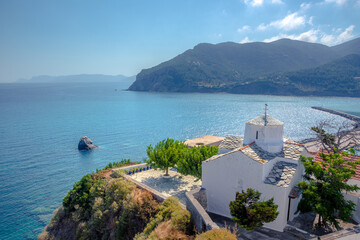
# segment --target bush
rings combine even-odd
[[[196,236],[195,240],[237,240],[237,236],[234,234],[228,229],[224,228],[219,228],[221,229],[215,229],[208,231]]]
[[[110,176],[113,178],[119,178],[124,176],[127,172],[126,170],[117,170],[113,172]]]
[[[72,190],[70,190],[63,200],[63,204],[65,211],[70,212],[74,211],[75,209],[75,205],[77,205],[82,208],[87,209],[90,207],[89,196],[89,192],[92,185],[92,175],[88,174],[84,176],[83,176],[79,182],[75,183]]]
[[[131,163],[130,159],[121,159],[123,160],[116,162],[112,162],[111,164],[111,162],[102,169],[103,170],[111,169],[117,167],[122,167],[130,164]]]
[[[279,213],[277,211],[278,205],[274,204],[273,198],[266,201],[259,201],[260,199],[261,193],[249,187],[245,193],[242,189],[242,193],[237,192],[235,201],[231,201],[229,205],[232,218],[232,220],[238,224],[241,228],[245,228],[247,230],[252,230],[256,227],[262,227],[264,223],[272,222],[276,219]]]
[[[178,236],[181,240],[180,236],[186,236],[185,232],[189,226],[190,222],[190,213],[186,210],[182,208],[180,204],[178,199],[173,197],[169,197],[159,206],[159,211],[154,219],[153,217],[147,225],[142,233],[135,236],[134,240],[154,239],[158,239],[164,236],[165,231],[167,233],[175,239],[175,236]]]
[[[186,175],[191,175],[199,179],[201,179],[202,173],[202,162],[211,157],[218,154],[218,147],[209,145],[207,146],[200,146],[191,148],[189,147],[183,151],[179,160],[177,163],[177,168],[179,173]]]

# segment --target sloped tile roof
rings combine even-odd
[[[204,145],[206,145],[219,146],[219,145],[224,139],[224,137],[220,137],[216,136],[207,135],[198,138],[187,140],[184,143],[191,147],[199,146]]]
[[[295,186],[291,189],[291,190],[289,194],[289,197],[295,199],[293,198],[297,198],[301,195],[302,191],[302,190]]]
[[[242,150],[243,153],[254,160],[260,162],[265,163],[277,157],[287,158],[288,159],[297,160],[299,159],[304,148],[302,145],[294,143],[289,142],[285,142],[283,146],[283,150],[281,152],[277,153],[271,153],[264,150],[256,144],[254,144]]]
[[[246,122],[247,124],[264,126],[265,124],[265,115],[261,115],[253,119]],[[267,115],[267,126],[280,126],[284,125],[284,123],[274,118],[269,115]]]
[[[289,142],[284,143],[283,147],[283,151],[282,151],[278,153],[271,153],[264,150],[260,147],[254,142],[250,144],[243,147],[239,147],[234,149],[233,150],[223,154],[219,154],[212,157],[206,160],[206,162],[208,162],[229,154],[240,151],[252,159],[263,164],[268,162],[277,157],[287,158],[288,159],[297,160],[299,159],[304,148],[303,145],[297,143]]]
[[[233,149],[238,148],[243,146],[243,139],[242,137],[232,136],[226,136],[224,140],[223,140],[219,146],[219,149]]]
[[[275,185],[281,187],[288,187],[294,174],[295,174],[297,166],[298,165],[294,163],[290,163],[283,161],[278,161],[273,167],[269,174],[266,178],[264,182],[264,183],[269,184]]]

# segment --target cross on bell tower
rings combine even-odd
[[[267,117],[267,106],[269,105],[265,104],[265,113],[264,122],[264,126],[266,126],[268,122]]]

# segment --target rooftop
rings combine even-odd
[[[261,115],[253,119],[246,122],[246,124],[257,125],[265,126],[265,115]],[[284,125],[284,123],[274,118],[267,114],[267,122],[266,126],[280,126]]]
[[[360,181],[360,165],[357,165],[356,169],[354,169],[355,171],[355,175],[351,178],[359,181]],[[349,157],[344,157],[345,160],[354,161],[360,161],[360,156],[358,155],[349,155]],[[314,158],[315,161],[317,162],[321,162],[322,160],[322,159],[318,153],[317,153]]]
[[[221,142],[225,139],[224,137],[220,137],[216,136],[207,135],[202,137],[192,139],[185,141],[185,145],[186,144],[191,147],[205,145],[219,146]]]
[[[239,151],[243,152],[246,155],[252,159],[256,161],[264,164],[272,160],[277,157],[279,157],[293,160],[297,160],[299,159],[304,148],[301,144],[290,142],[285,142],[283,146],[283,150],[281,152],[275,153],[271,153],[264,150],[260,147],[254,142],[250,144],[243,147],[239,147],[234,149],[233,150],[223,154],[216,155],[212,157],[205,161],[211,161],[220,157]]]
[[[281,187],[288,187],[294,174],[295,174],[297,166],[297,164],[285,162],[286,161],[278,161],[273,167],[269,174],[265,179],[264,183],[274,185]]]
[[[243,139],[242,137],[232,136],[226,136],[224,140],[223,140],[219,146],[220,149],[233,149],[238,148],[243,146]]]
[[[265,163],[277,157],[280,157],[288,159],[297,160],[299,159],[304,148],[304,147],[298,144],[290,142],[285,142],[283,146],[283,150],[281,152],[275,153],[271,153],[264,150],[255,143],[243,149],[242,150],[243,153],[254,160],[260,162]]]

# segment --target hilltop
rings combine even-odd
[[[319,44],[286,39],[283,39],[269,43],[258,42],[242,44],[230,42],[215,44],[202,43],[170,60],[149,69],[142,70],[136,77],[136,81],[130,86],[129,90],[138,91],[181,92],[219,92],[287,95],[339,95],[338,91],[343,90],[340,94],[346,96],[350,93],[356,96],[359,89],[358,80],[360,68],[355,54],[360,54],[360,38],[332,47]],[[310,87],[310,81],[316,81],[315,86]],[[331,83],[330,87],[324,89],[324,85]],[[336,84],[337,80],[341,82],[341,87]],[[316,79],[320,73],[322,77]],[[347,72],[350,66],[351,72]],[[345,72],[346,77],[342,77]],[[328,71],[329,67],[333,70]]]

